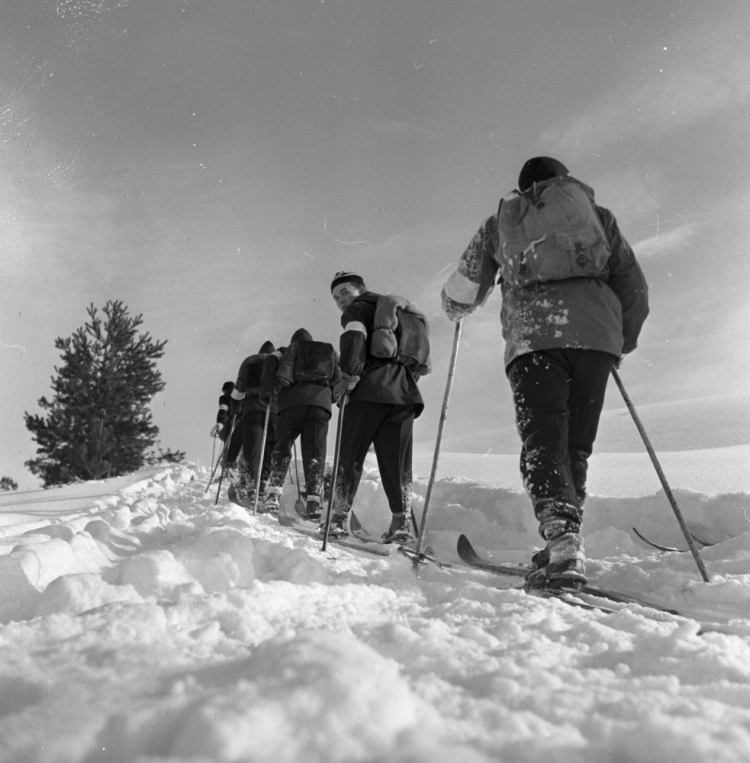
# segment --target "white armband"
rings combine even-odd
[[[362,323],[358,321],[353,321],[346,324],[343,329],[343,333],[351,331],[357,331],[362,333],[366,339],[367,335],[367,331],[366,326]]]
[[[479,292],[480,285],[474,282],[456,270],[450,277],[445,284],[444,289],[445,294],[452,300],[456,302],[469,305],[473,305]]]

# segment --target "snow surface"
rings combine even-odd
[[[648,547],[631,532],[633,526],[658,543],[687,547],[661,490],[643,493],[651,465],[627,454],[605,457],[591,472],[622,468],[632,478],[589,499],[585,523],[589,576],[599,584],[644,597],[684,612],[680,617],[632,605],[607,614],[523,594],[516,578],[495,576],[459,565],[454,549],[459,532],[467,533],[476,547],[504,561],[525,561],[539,542],[528,500],[513,484],[514,461],[444,454],[439,474],[464,474],[438,480],[429,513],[429,543],[451,569],[425,565],[416,574],[411,561],[397,553],[384,559],[331,544],[324,555],[318,541],[281,527],[273,516],[253,516],[206,489],[207,468],[178,466],[148,470],[119,479],[0,495],[0,762],[13,763],[370,761],[442,763],[496,761],[733,763],[750,759],[750,488],[745,454],[704,451],[701,457],[671,454],[672,487],[686,519],[698,537],[715,545],[701,550],[712,583],[704,584],[689,553],[664,553]],[[355,507],[364,525],[378,533],[387,525],[386,504],[375,468],[369,468]],[[737,468],[728,482],[742,490],[720,490],[718,473]],[[427,480],[418,479],[416,507],[421,508]],[[282,501],[293,505],[296,488],[288,484]],[[430,473],[427,455],[417,460],[418,473]]]

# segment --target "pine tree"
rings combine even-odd
[[[148,406],[153,396],[165,387],[154,361],[163,356],[166,342],[155,342],[148,333],[138,334],[143,316],[131,317],[122,301],[108,301],[103,309],[104,318],[100,317],[92,303],[87,310],[89,321],[69,338],[56,338],[55,347],[62,352],[62,362],[52,380],[53,397],[51,401],[43,397],[37,403],[47,416],[24,414],[26,424],[37,444],[37,458],[27,461],[26,466],[43,480],[44,487],[79,480],[100,479],[138,470],[150,461],[147,452],[155,441],[159,430],[153,423]]]
[[[0,491],[14,491],[18,489],[18,484],[11,477],[3,476],[0,480]]]

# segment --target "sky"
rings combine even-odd
[[[60,358],[53,341],[86,323],[86,306],[120,298],[155,339],[169,341],[159,366],[167,388],[152,401],[162,447],[185,450],[190,458],[211,461],[211,431],[221,386],[266,339],[283,346],[302,325],[319,340],[337,343],[340,321],[328,287],[336,270],[357,270],[373,291],[403,294],[431,318],[434,373],[421,382],[427,409],[414,430],[418,446],[434,445],[454,328],[440,313],[439,291],[474,232],[511,188],[525,159],[542,154],[556,157],[596,190],[598,202],[614,211],[650,282],[652,311],[635,354],[624,362],[621,375],[634,401],[658,422],[655,445],[678,450],[750,443],[748,411],[750,186],[750,13],[744,0],[601,3],[590,0],[467,0],[463,3],[203,0],[9,0],[0,27],[0,339],[0,472],[27,488],[38,484],[22,464],[36,453],[22,414],[36,412]],[[465,322],[443,447],[514,452],[513,416],[498,319],[500,297],[495,293],[482,310]],[[670,405],[693,410],[700,425],[667,440]],[[622,402],[611,388],[604,422],[622,420]]]
[[[643,493],[634,479],[590,497],[584,521],[588,574],[594,584],[678,613],[587,596],[591,609],[524,593],[518,577],[492,574],[463,564],[457,553],[458,534],[465,534],[483,558],[513,564],[527,562],[540,537],[524,491],[499,485],[494,468],[468,477],[466,462],[446,453],[446,474],[432,494],[425,541],[449,567],[418,566],[391,546],[377,545],[378,555],[332,542],[321,552],[321,540],[280,524],[276,516],[249,512],[206,489],[208,470],[183,465],[146,469],[124,477],[0,495],[0,687],[0,759],[8,763],[89,763],[93,761],[195,763],[536,763],[542,759],[563,763],[739,763],[750,756],[750,536],[747,511],[750,446],[738,447],[745,453],[732,472],[745,492],[728,493],[717,475],[725,463],[717,448],[700,452],[709,469],[698,482],[690,451],[670,454],[686,525],[696,536],[697,555],[660,552],[637,538],[633,526],[653,543],[684,550],[687,544],[662,492]],[[354,511],[371,533],[387,527],[387,502],[373,456],[367,462]],[[281,512],[294,515],[294,490],[282,495]],[[417,512],[424,506],[426,479],[415,483]],[[631,454],[614,454],[618,472],[628,471]],[[711,582],[699,575],[698,556]]]

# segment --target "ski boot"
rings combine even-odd
[[[319,520],[322,514],[322,511],[319,496],[309,495],[307,498],[305,509],[305,519],[312,521]]]
[[[263,497],[263,509],[265,512],[278,513],[280,506],[280,499],[281,489],[270,487]]]
[[[389,529],[382,536],[383,542],[387,544],[392,543],[396,543],[405,544],[413,541],[414,537],[410,525],[410,521],[411,517],[409,513],[393,513]]]
[[[343,538],[349,536],[349,521],[348,512],[334,512],[331,518],[328,534],[328,538]],[[322,522],[318,528],[321,535],[325,535],[325,527],[326,523]]]
[[[524,586],[525,590],[542,590],[546,589],[579,590],[588,583],[585,574],[585,561],[582,537],[577,533],[565,533],[548,541],[547,548],[535,554],[532,558],[532,563],[536,565],[545,561],[545,551],[548,563],[541,566],[535,566],[526,576]]]

